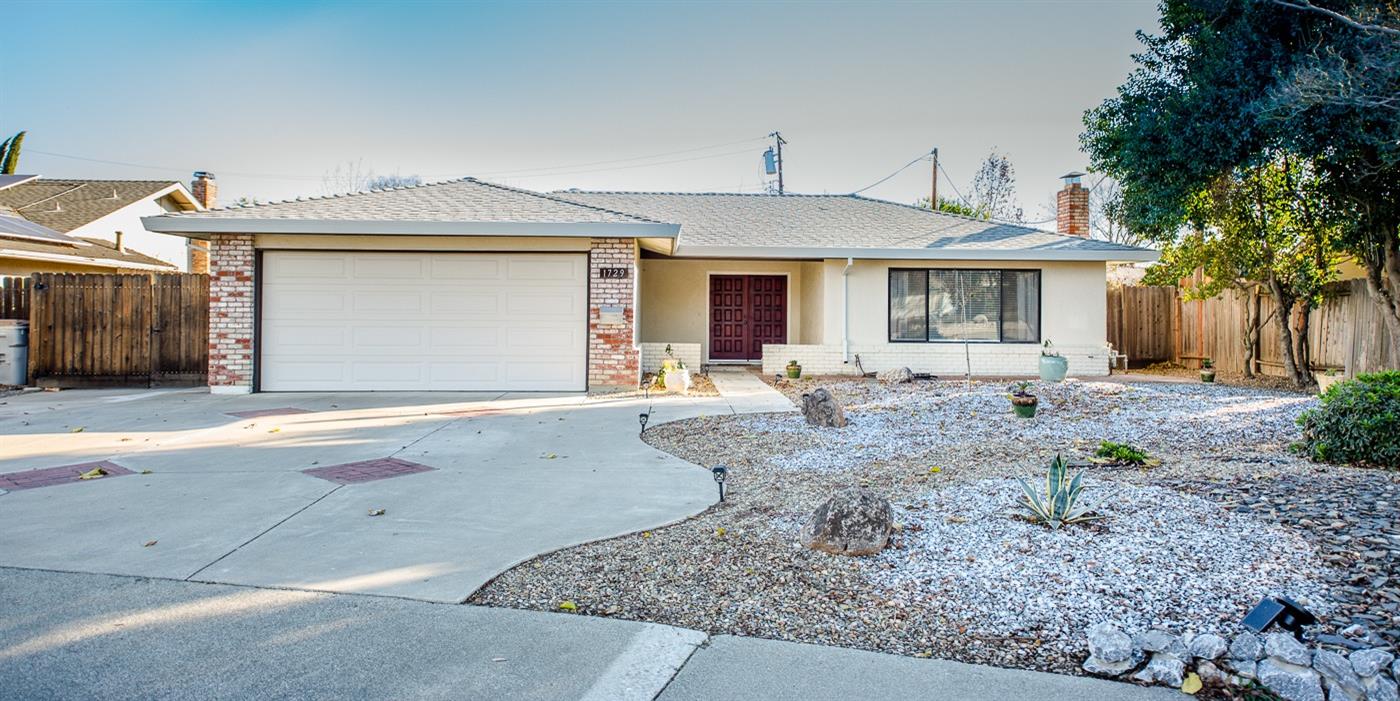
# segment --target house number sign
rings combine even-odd
[[[625,279],[629,277],[629,269],[625,267],[604,267],[599,269],[599,278],[604,279]]]

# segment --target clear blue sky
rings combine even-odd
[[[1010,156],[1017,169],[1020,198],[1029,216],[1039,214],[1058,186],[1057,175],[1086,165],[1077,140],[1082,112],[1111,94],[1130,69],[1137,28],[1156,29],[1153,2],[701,3],[562,3],[294,2],[186,3],[50,2],[7,4],[5,49],[0,59],[0,133],[29,130],[20,170],[54,177],[187,178],[194,169],[215,171],[225,199],[323,194],[325,173],[356,158],[369,170],[421,175],[430,180],[470,174],[532,189],[757,190],[764,136],[779,128],[790,143],[785,153],[788,190],[800,192],[846,192],[869,185],[935,145],[958,187],[965,187],[979,161],[994,145]],[[928,193],[928,169],[921,164],[866,194],[906,202]],[[72,160],[40,152],[153,166],[157,169]],[[624,162],[557,168],[665,153],[673,155]]]

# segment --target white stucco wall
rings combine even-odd
[[[140,217],[158,215],[179,210],[166,197],[141,200],[68,232],[72,236],[100,239],[115,244],[116,232],[123,232],[123,245],[127,248],[159,259],[175,266],[178,271],[187,272],[189,268],[187,239],[182,236],[152,232],[145,229]]]

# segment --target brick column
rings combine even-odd
[[[637,274],[635,240],[620,238],[594,238],[591,242],[589,261],[589,351],[588,383],[590,392],[636,390],[640,381],[640,354],[635,335],[636,288]],[[603,278],[601,271],[605,268],[627,270],[624,278]],[[620,320],[605,319],[603,313],[618,309],[622,312]]]
[[[210,244],[209,262],[210,280],[208,383],[212,393],[225,394],[248,393],[252,390],[254,318],[254,251],[252,234],[213,234]]]

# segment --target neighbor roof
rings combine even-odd
[[[14,238],[44,241],[54,243],[61,243],[71,246],[84,245],[80,240],[38,224],[29,221],[21,216],[12,208],[0,206],[0,238]]]
[[[1042,260],[1098,260],[1129,261],[1156,260],[1156,251],[949,214],[856,195],[798,195],[565,191],[552,194],[573,202],[623,211],[682,224],[674,255],[708,257],[884,258]]]
[[[183,192],[180,182],[166,180],[84,180],[39,178],[0,189],[0,206],[9,207],[28,220],[63,233],[71,231],[144,199],[174,192]],[[189,205],[192,209],[198,207],[190,199]]]
[[[124,269],[163,270],[175,270],[175,266],[153,257],[132,250],[120,251],[110,242],[95,238],[69,237],[75,243],[66,243],[0,238],[0,258],[15,258],[29,260],[58,262]]]
[[[445,234],[558,235],[675,236],[676,226],[632,214],[574,202],[543,194],[465,178],[457,180],[406,187],[229,207],[207,211],[148,217],[143,220],[149,230],[197,235],[211,233]]]
[[[0,190],[39,178],[41,176],[30,174],[5,174],[0,176]]]

